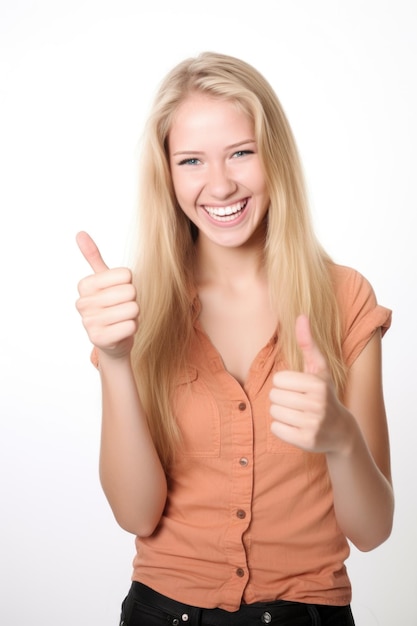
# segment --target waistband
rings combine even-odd
[[[139,582],[133,582],[130,594],[137,602],[158,608],[171,617],[168,623],[182,625],[193,622],[203,625],[216,624],[216,626],[239,626],[253,622],[262,624],[277,623],[278,619],[280,624],[322,624],[320,617],[323,610],[328,618],[332,612],[351,616],[350,607],[337,607],[325,606],[280,600],[271,602],[262,602],[250,604],[242,604],[239,610],[235,612],[230,612],[219,608],[205,609],[178,602],[159,593]]]

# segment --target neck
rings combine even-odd
[[[199,286],[204,286],[210,284],[216,284],[220,286],[238,287],[265,277],[264,254],[264,234],[238,248],[217,245],[203,236],[199,237],[196,244],[197,248],[196,281]]]

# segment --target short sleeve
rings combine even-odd
[[[355,270],[342,266],[336,265],[334,269],[334,275],[337,298],[341,315],[342,331],[342,350],[344,361],[349,368],[366,345],[376,330],[380,328],[383,336],[391,325],[392,311],[378,303],[373,288],[366,278]]]

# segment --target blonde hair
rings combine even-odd
[[[345,380],[340,341],[339,316],[331,276],[331,260],[315,238],[309,214],[301,165],[292,132],[276,94],[260,73],[247,63],[229,56],[207,52],[179,63],[167,76],[160,86],[145,130],[140,185],[140,227],[134,276],[141,313],[132,359],[139,391],[160,458],[167,469],[173,459],[178,441],[178,431],[171,407],[171,400],[178,373],[185,369],[193,330],[191,293],[193,289],[194,238],[191,223],[179,207],[174,194],[168,163],[167,139],[175,112],[190,93],[200,92],[237,103],[253,120],[258,148],[263,163],[270,199],[264,261],[268,274],[272,302],[277,308],[279,319],[278,334],[281,352],[290,368],[301,369],[302,359],[294,335],[295,319],[301,313],[308,315],[316,341],[327,359],[336,388],[341,392]]]

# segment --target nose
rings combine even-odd
[[[210,169],[207,183],[207,187],[212,197],[220,200],[230,197],[237,189],[238,185],[233,179],[230,172],[225,164],[214,164]]]

